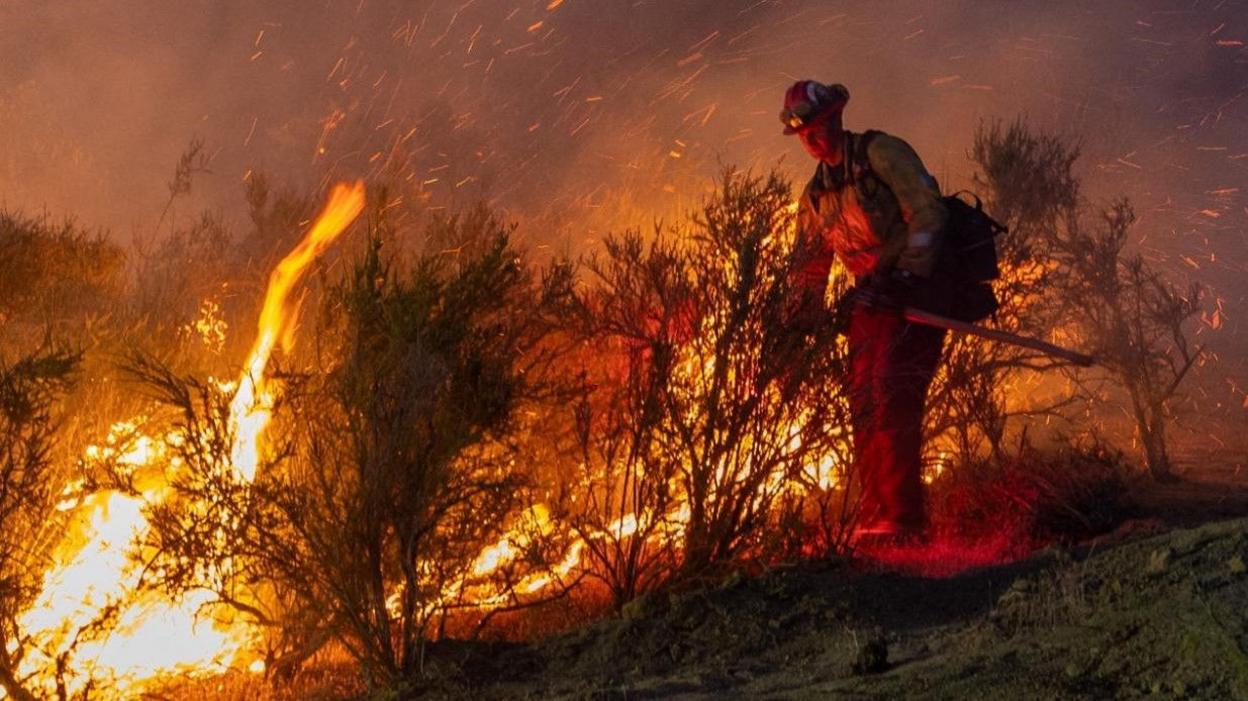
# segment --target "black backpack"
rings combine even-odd
[[[998,278],[1000,274],[996,244],[996,236],[1008,232],[1008,228],[991,218],[983,209],[982,201],[974,192],[960,191],[942,198],[949,215],[945,229],[944,245],[956,255],[955,262],[959,279],[971,283],[989,282]],[[963,194],[973,198],[973,204],[964,199]]]
[[[969,322],[977,322],[991,315],[999,306],[990,283],[1000,275],[996,242],[996,236],[1008,232],[1008,228],[993,219],[984,211],[982,201],[977,195],[968,191],[961,191],[941,198],[949,213],[942,239],[942,250],[933,276],[938,286],[948,291],[948,295],[933,295],[931,311]],[[879,181],[871,170],[867,150],[870,140],[882,132],[868,131],[858,137],[852,156],[852,175],[856,185],[863,182],[863,177],[868,175]],[[962,195],[968,195],[974,202],[968,202]]]
[[[961,197],[963,191],[942,198],[949,215],[946,225],[942,251],[936,267],[936,276],[947,280],[951,298],[945,311],[948,316],[967,322],[978,322],[990,316],[997,310],[999,304],[990,282],[1000,276],[995,237],[1009,230],[984,212],[980,198],[973,193],[967,193],[974,201],[973,206]]]

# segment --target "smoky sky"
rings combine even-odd
[[[0,0],[0,203],[10,208],[75,216],[124,240],[149,231],[162,210],[173,165],[192,138],[201,138],[213,156],[212,173],[196,178],[193,206],[240,212],[242,180],[252,170],[301,189],[339,177],[365,176],[429,207],[454,207],[483,199],[523,222],[529,240],[577,251],[632,216],[661,216],[704,191],[723,164],[780,169],[797,180],[810,169],[797,144],[783,137],[776,117],[783,89],[796,78],[812,77],[849,86],[848,127],[888,130],[909,140],[948,189],[967,185],[972,170],[965,153],[979,121],[1024,116],[1035,125],[1080,139],[1086,195],[1094,203],[1129,195],[1140,213],[1141,250],[1179,280],[1194,279],[1211,286],[1211,313],[1204,330],[1226,369],[1224,385],[1206,400],[1238,409],[1248,377],[1244,327],[1248,259],[1248,0],[1101,2],[1000,0],[845,2],[818,0],[178,0]]]

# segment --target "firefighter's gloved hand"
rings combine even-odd
[[[882,311],[899,312],[906,307],[915,305],[921,296],[921,279],[907,271],[895,270],[885,274],[874,274],[861,284],[855,295],[855,302]]]

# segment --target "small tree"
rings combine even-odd
[[[1181,384],[1203,351],[1189,339],[1189,322],[1200,313],[1202,290],[1197,283],[1182,291],[1146,262],[1140,254],[1126,251],[1136,216],[1128,200],[1119,200],[1104,212],[1101,227],[1073,226],[1062,237],[1062,260],[1066,267],[1065,294],[1073,302],[1068,308],[1082,339],[1091,347],[1101,369],[1125,389],[1146,466],[1153,477],[1162,480],[1173,478],[1165,433],[1172,416],[1170,406]]]
[[[1125,389],[1150,473],[1160,477],[1170,474],[1165,435],[1170,401],[1200,354],[1187,337],[1187,324],[1199,311],[1200,288],[1179,291],[1138,255],[1127,252],[1134,213],[1124,200],[1106,211],[1101,228],[1088,226],[1075,165],[1080,148],[1059,136],[1036,132],[1020,119],[1007,126],[996,123],[979,127],[970,156],[979,168],[974,184],[985,196],[986,208],[1011,228],[998,241],[1003,275],[993,284],[1002,305],[994,319],[995,326],[1026,335],[1045,336],[1057,330],[1089,348],[1107,374],[1077,375],[1111,380]],[[964,460],[973,456],[981,436],[998,454],[1011,414],[1061,416],[1079,397],[1078,393],[1042,402],[1019,398],[1019,387],[1060,364],[1024,349],[968,338],[955,338],[950,344],[945,365],[932,391],[930,429],[934,435],[951,434]],[[1096,400],[1087,390],[1082,398]]]
[[[983,197],[986,211],[1010,229],[997,238],[1001,275],[992,285],[1001,306],[990,321],[996,328],[1024,335],[1043,336],[1061,323],[1059,275],[1055,249],[1057,234],[1076,213],[1079,205],[1079,182],[1072,169],[1080,150],[1057,136],[1033,132],[1022,119],[1007,125],[995,122],[978,126],[969,156],[978,169],[973,179],[975,190]],[[1055,363],[1045,356],[1014,346],[955,334],[947,344],[945,360],[929,394],[928,435],[947,436],[962,463],[972,461],[986,444],[993,454],[1001,453],[1010,416],[1056,413],[1065,403],[1064,398],[1045,405],[1023,400],[1006,388],[1018,385],[1034,373],[1053,368]]]

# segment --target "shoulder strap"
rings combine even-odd
[[[869,130],[861,134],[851,136],[851,143],[849,164],[851,177],[856,183],[864,177],[873,174],[872,168],[870,163],[868,150],[871,143],[881,132],[877,130]]]

